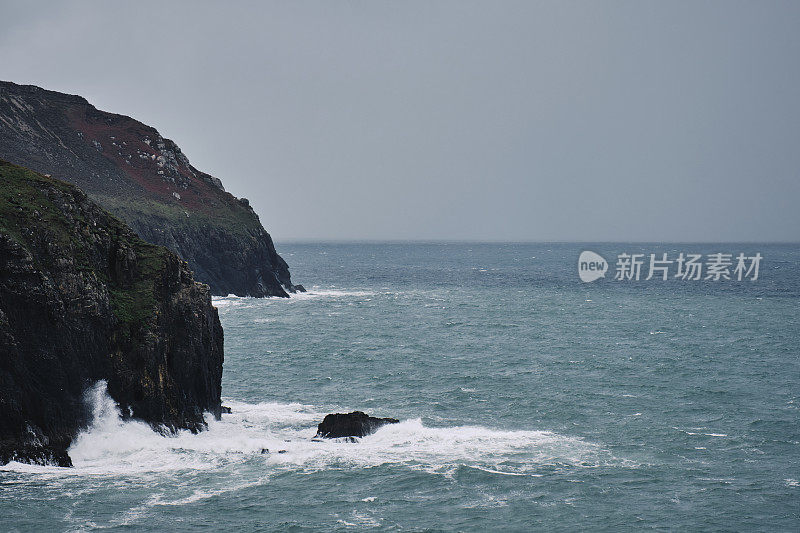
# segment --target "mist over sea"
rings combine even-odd
[[[86,389],[95,422],[71,447],[72,470],[12,463],[0,468],[0,531],[86,530],[133,531],[201,530],[270,531],[431,531],[628,530],[633,529],[798,531],[800,517],[800,246],[772,244],[633,244],[305,243],[278,245],[296,280],[310,290],[290,299],[215,298],[225,332],[224,403],[234,411],[198,435],[161,436],[142,423],[121,421],[101,382]],[[614,260],[619,253],[762,253],[758,281],[613,281]],[[310,441],[325,413],[358,410],[402,420],[354,443]],[[583,284],[577,276],[577,257],[586,248],[599,253],[611,263],[607,278]]]

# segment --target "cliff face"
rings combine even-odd
[[[238,199],[225,191],[220,180],[195,169],[174,142],[164,138],[153,128],[131,118],[98,110],[81,97],[0,81],[0,158],[77,185],[99,204],[128,224],[148,242],[165,246],[186,260],[198,279],[210,286],[213,294],[249,296],[285,296],[294,290],[287,264],[277,253],[271,239],[246,199]]]
[[[100,208],[77,188],[0,160],[0,464],[13,460],[70,465],[66,447],[90,417],[82,398],[85,390],[98,380],[107,380],[109,395],[120,404],[123,413],[172,430],[184,428],[196,431],[204,427],[203,411],[219,416],[223,354],[223,332],[207,286],[195,282],[187,264],[168,250],[143,241],[123,223]]]

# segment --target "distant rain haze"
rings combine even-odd
[[[800,230],[800,2],[464,2],[75,2],[50,4],[0,1],[0,79],[81,95],[100,109],[133,116],[175,141],[195,166],[220,178],[232,194],[247,197],[276,241],[303,240],[704,241],[799,241]]]

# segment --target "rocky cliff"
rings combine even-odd
[[[271,239],[246,199],[238,199],[224,190],[220,180],[194,168],[175,143],[163,137],[153,128],[126,116],[100,111],[81,97],[0,81],[0,158],[77,185],[99,204],[131,226],[144,240],[167,247],[188,262],[197,279],[209,285],[214,295],[285,296],[294,289],[287,264],[277,253]]]
[[[78,188],[0,160],[0,464],[13,460],[70,465],[67,446],[90,417],[82,395],[97,380],[107,380],[109,393],[125,415],[140,418],[161,429],[203,429],[203,411],[219,416],[223,354],[223,332],[207,286],[195,282],[187,264],[167,249],[144,242],[130,228],[95,204]]]

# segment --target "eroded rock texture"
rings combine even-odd
[[[159,134],[155,129],[129,117],[98,110],[81,97],[8,82],[0,82],[0,158],[76,185],[107,210],[127,223],[146,241],[167,247],[188,262],[198,280],[209,285],[213,294],[248,296],[284,296],[295,290],[286,262],[277,254],[272,240],[246,198],[238,199],[225,191],[220,180],[193,167],[177,145]]]
[[[131,229],[97,205],[76,187],[0,160],[0,464],[13,460],[69,466],[68,446],[79,430],[87,424],[91,415],[82,395],[97,381],[106,379],[109,393],[125,415],[141,419],[162,430],[189,429],[196,432],[204,427],[203,411],[219,417],[223,353],[223,332],[207,286],[194,281],[189,265],[167,249],[144,242]]]

